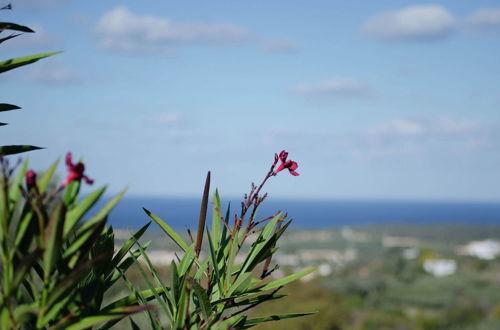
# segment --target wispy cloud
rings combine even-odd
[[[349,78],[335,77],[328,80],[316,83],[303,84],[295,87],[291,90],[296,94],[317,99],[333,100],[350,99],[364,99],[372,96],[376,93],[373,88],[365,82],[355,79]]]
[[[261,43],[261,47],[265,52],[270,53],[281,53],[286,54],[295,53],[299,52],[302,48],[297,44],[291,41],[282,39],[274,39],[272,40],[266,40],[262,42]]]
[[[456,20],[448,10],[441,6],[437,5],[419,5],[417,6],[410,6],[399,10],[384,12],[371,18],[363,24],[362,31],[367,35],[376,39],[384,41],[428,41],[442,39],[447,37],[454,31]]]
[[[371,135],[386,136],[406,136],[441,135],[466,135],[479,133],[486,130],[485,124],[479,121],[469,120],[463,120],[447,117],[440,117],[438,118],[397,118],[383,123],[367,130],[367,133]]]
[[[116,7],[102,16],[97,23],[95,29],[99,39],[100,46],[111,50],[134,53],[159,53],[166,54],[171,53],[174,47],[180,44],[193,43],[205,43],[213,45],[224,46],[238,44],[250,39],[250,32],[246,29],[235,24],[225,23],[183,22],[175,22],[165,17],[137,14],[125,7]]]
[[[37,83],[48,84],[68,84],[79,83],[83,81],[83,77],[75,70],[68,67],[61,62],[57,61],[50,62],[44,63],[35,67],[27,73],[26,77],[29,81]]]
[[[467,17],[465,21],[468,26],[476,30],[483,32],[500,29],[500,8],[482,8],[472,13],[471,15]]]

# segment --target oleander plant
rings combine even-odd
[[[223,214],[218,191],[214,192],[211,225],[209,229],[206,223],[206,219],[210,181],[210,171],[206,179],[196,237],[189,232],[189,241],[186,241],[165,222],[145,208],[144,210],[179,247],[181,254],[177,261],[171,264],[171,278],[167,281],[161,278],[145,252],[144,256],[146,267],[137,262],[137,266],[146,279],[150,273],[154,276],[148,283],[152,292],[161,289],[155,296],[158,308],[166,317],[168,327],[174,329],[246,329],[262,323],[308,315],[312,313],[300,313],[277,315],[267,315],[260,317],[250,317],[254,308],[263,303],[286,297],[278,292],[288,283],[301,278],[313,272],[314,267],[276,280],[271,276],[277,266],[271,267],[271,260],[278,248],[277,243],[292,221],[287,219],[287,215],[280,212],[270,216],[258,218],[259,206],[266,200],[267,194],[260,194],[265,182],[287,168],[291,174],[297,176],[297,163],[287,159],[288,154],[284,149],[279,155],[275,154],[274,161],[259,187],[252,184],[250,193],[246,194],[238,214],[232,219],[230,205]],[[150,311],[146,311],[153,329],[161,329],[162,325]],[[249,248],[244,251],[241,247],[252,238]],[[206,247],[203,259],[201,255],[204,237]]]

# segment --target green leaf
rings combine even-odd
[[[21,192],[20,187],[25,177],[28,167],[28,159],[26,159],[23,163],[21,168],[15,180],[14,180],[10,189],[9,195],[10,205],[10,211],[12,212],[16,204],[19,199],[20,195]]]
[[[211,232],[212,230],[212,241],[216,244],[217,244],[221,241],[220,237],[222,216],[221,213],[221,207],[220,198],[218,192],[216,188],[213,199],[212,221]]]
[[[112,268],[115,268],[121,261],[125,255],[129,252],[132,247],[140,238],[148,228],[150,226],[151,222],[149,222],[140,229],[129,239],[124,243],[120,249],[115,255],[112,261]]]
[[[51,216],[49,222],[45,231],[45,241],[46,243],[43,255],[44,276],[44,280],[48,281],[50,276],[52,275],[52,270],[58,258],[60,251],[63,230],[65,217],[65,208],[63,203],[59,203],[56,207]]]
[[[235,303],[230,306],[232,307],[237,307],[256,304],[259,304],[266,301],[280,299],[285,297],[288,295],[272,293],[270,294],[264,294],[254,297],[246,299],[236,302]],[[220,302],[214,302],[214,304],[218,303]],[[235,298],[231,298],[229,299],[233,299]]]
[[[245,325],[245,326],[252,325],[253,325],[266,322],[275,321],[292,318],[301,317],[314,314],[317,312],[310,312],[308,313],[298,313],[290,314],[272,315],[270,316],[251,319],[246,320]]]
[[[254,291],[256,290],[260,292],[260,291],[264,291],[276,288],[301,278],[315,271],[318,268],[311,268],[290,275],[280,279],[273,281],[270,282],[264,285],[253,290]]]
[[[199,265],[199,269],[196,272],[193,278],[196,280],[200,280],[203,275],[204,274],[205,274],[208,267],[208,266],[210,259],[208,259]]]
[[[83,224],[81,228],[83,229],[87,227],[91,226],[95,223],[99,222],[106,218],[108,215],[124,195],[126,192],[126,188],[119,193],[119,194],[114,197],[103,206],[97,214],[88,221]]]
[[[0,61],[0,73],[2,73],[16,68],[22,66],[30,64],[36,62],[41,59],[54,55],[61,53],[61,51],[56,51],[58,52],[43,53],[26,56],[22,57],[14,58],[8,60]]]
[[[30,271],[32,266],[37,260],[40,256],[42,251],[38,249],[23,258],[18,265],[16,265],[14,277],[12,282],[10,286],[10,292],[15,292],[19,286],[25,278],[25,275]],[[7,297],[9,294],[7,292]]]
[[[54,162],[51,165],[45,172],[38,181],[38,186],[40,193],[41,193],[45,192],[56,170],[59,163],[59,159]]]
[[[128,306],[126,307],[122,307],[111,310],[107,310],[100,313],[96,315],[86,317],[75,323],[65,328],[67,330],[83,330],[88,329],[98,324],[109,321],[123,318],[131,314],[143,311],[150,308],[145,306]]]
[[[193,284],[194,292],[197,298],[200,305],[201,310],[204,316],[204,319],[207,320],[211,315],[213,311],[207,294],[206,292],[198,283],[194,282]]]
[[[136,294],[131,294],[127,296],[107,305],[104,309],[108,309],[106,310],[113,309],[119,307],[136,304],[139,302],[138,297]],[[161,288],[156,288],[154,289],[147,289],[140,292],[145,301],[153,300],[152,299],[156,297],[154,296],[161,293],[162,293],[163,289]]]
[[[180,262],[178,267],[179,275],[180,276],[184,276],[190,269],[192,265],[195,260],[195,243],[193,243],[188,249],[185,253]]]
[[[207,237],[208,237],[210,253],[212,261],[213,268],[213,272],[215,276],[219,290],[221,293],[223,289],[221,278],[221,271],[218,266],[218,263],[216,257],[216,252],[217,252],[214,247],[213,244],[209,230],[207,228]]]
[[[9,145],[7,146],[0,146],[0,156],[4,156],[9,155],[21,153],[30,151],[35,150],[43,149],[44,148],[28,145]]]
[[[77,224],[81,219],[98,200],[105,191],[107,187],[103,187],[90,194],[81,202],[77,206],[70,210],[67,214],[66,220],[64,228],[64,237],[66,237],[69,233]]]
[[[241,270],[238,275],[242,274],[253,269],[251,266],[255,266],[257,257],[258,257],[262,250],[270,249],[275,241],[270,240],[277,222],[281,217],[281,213],[278,213],[264,228],[261,232],[256,241],[253,243],[249,252],[243,263]]]
[[[291,219],[282,227],[269,239],[265,243],[260,249],[257,254],[253,258],[253,259],[247,268],[250,271],[254,269],[258,264],[266,259],[276,252],[277,248],[274,247],[276,243],[287,228],[291,224]]]
[[[99,222],[93,223],[92,225],[84,228],[82,227],[76,234],[76,240],[72,241],[70,246],[64,251],[63,258],[66,259],[70,257],[73,253],[78,252],[88,252],[92,247],[97,240],[100,239],[100,235],[103,230],[105,226],[105,219],[103,219]],[[82,247],[87,246],[84,248]]]
[[[79,180],[76,180],[69,182],[65,188],[63,198],[64,204],[68,207],[66,208],[71,209],[75,206],[81,185],[81,181]]]
[[[145,252],[139,244],[137,244],[139,247],[140,255],[143,256],[150,271],[153,275],[155,279],[157,284],[162,288],[163,295],[167,298],[167,302],[170,302],[168,307],[165,301],[156,293],[154,285],[150,281],[148,276],[134,254],[131,253],[132,258],[134,258],[134,261],[142,276],[146,283],[155,295],[155,297],[158,302],[169,320],[173,320],[173,311],[168,308],[174,306],[176,299],[172,297],[172,293],[166,288],[160,277],[158,273],[152,264],[149,258]]]
[[[0,112],[21,109],[19,106],[5,103],[0,103]]]
[[[186,297],[188,290],[186,290],[186,282],[182,281],[180,289],[180,295],[179,297],[175,323],[176,329],[183,329],[185,321],[185,314],[187,306],[187,300],[191,298],[187,295]]]
[[[143,208],[147,215],[152,218],[169,237],[185,252],[187,251],[189,247],[184,241],[179,234],[178,234],[169,226],[161,219],[155,215],[145,208]]]
[[[14,23],[6,22],[0,22],[0,31],[5,30],[13,30],[17,31],[30,33],[34,33],[36,31],[34,31],[28,27],[20,25]]]

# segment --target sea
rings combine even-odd
[[[293,227],[297,229],[320,229],[337,228],[347,226],[405,224],[413,225],[448,224],[500,226],[500,202],[417,201],[385,200],[300,200],[274,199],[265,201],[258,210],[257,218],[264,218],[279,211],[287,213],[289,218],[293,220]],[[200,210],[200,199],[190,198],[129,197],[128,197],[124,197],[111,213],[108,220],[116,228],[139,228],[150,220],[142,208],[146,208],[158,216],[175,229],[196,229]],[[241,206],[241,200],[236,198],[221,201],[224,215],[229,203],[231,203],[230,219],[234,219],[235,213],[239,213]],[[210,211],[212,206],[210,202],[207,219],[211,219]]]

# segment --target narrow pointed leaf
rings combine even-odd
[[[2,73],[16,68],[22,66],[30,64],[36,62],[41,59],[54,55],[61,53],[61,50],[56,52],[44,53],[26,56],[24,57],[13,58],[8,60],[0,61],[0,73]]]
[[[99,199],[105,191],[107,187],[103,187],[90,194],[81,202],[75,207],[68,212],[64,228],[64,236],[67,237],[68,233],[73,229],[82,218]]]
[[[266,322],[275,321],[292,318],[301,317],[314,314],[317,312],[310,312],[308,313],[299,313],[289,314],[273,315],[265,317],[250,319],[246,320],[245,324],[246,326],[251,325],[253,325]]]
[[[43,255],[43,263],[45,275],[45,281],[51,275],[54,265],[58,258],[60,251],[59,251],[62,239],[62,234],[64,225],[65,213],[65,208],[63,203],[59,203],[51,216],[49,222],[45,231],[45,240],[46,244],[45,249]]]
[[[45,192],[52,178],[59,163],[59,160],[56,160],[56,161],[52,163],[50,167],[47,169],[38,182],[38,187],[41,193]]]
[[[83,224],[81,228],[86,228],[87,226],[91,226],[95,223],[99,222],[106,218],[108,215],[117,204],[124,195],[126,193],[126,189],[124,189],[117,195],[110,200],[101,208],[97,214],[88,221]]]
[[[184,251],[187,251],[189,247],[184,241],[179,234],[178,234],[160,218],[152,213],[148,210],[144,208],[143,209],[150,218],[154,220],[167,235]]]
[[[0,112],[20,109],[22,108],[16,105],[4,103],[0,103]]]
[[[277,288],[278,287],[299,279],[315,271],[318,268],[311,268],[290,275],[280,279],[273,281],[270,282],[256,289],[258,291],[264,291]]]
[[[10,204],[10,210],[12,211],[15,206],[17,201],[18,201],[21,192],[20,187],[25,177],[28,167],[28,159],[25,159],[22,164],[22,166],[17,175],[11,186],[9,194]]]
[[[104,311],[97,315],[91,316],[86,317],[75,323],[67,327],[66,326],[66,330],[83,330],[88,329],[96,325],[101,323],[106,322],[117,319],[121,319],[131,314],[143,311],[150,308],[146,306],[128,306],[114,309],[115,310]]]
[[[217,246],[221,240],[220,235],[222,218],[221,209],[220,197],[219,196],[218,191],[216,188],[213,199],[212,221],[211,229],[212,233],[212,240]]]
[[[125,255],[129,252],[132,247],[140,238],[148,228],[150,226],[151,222],[149,222],[135,233],[131,238],[124,243],[120,249],[115,255],[112,262],[112,268],[116,267],[121,261]]]
[[[0,155],[3,156],[21,153],[36,150],[42,149],[44,148],[28,145],[8,145],[6,146],[0,146]]]
[[[197,297],[205,320],[207,320],[211,315],[213,311],[208,297],[206,292],[198,283],[194,282],[193,285],[194,292]]]
[[[6,22],[0,22],[0,31],[5,30],[11,30],[30,33],[36,32],[34,31],[28,27],[20,25],[14,23]]]

